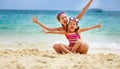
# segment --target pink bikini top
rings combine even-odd
[[[78,34],[67,34],[65,35],[69,42],[70,43],[75,43],[79,38],[80,40],[80,35]]]

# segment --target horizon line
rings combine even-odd
[[[55,10],[51,10],[43,9],[45,10],[41,9],[0,9],[1,10],[20,10],[23,11],[21,10],[25,11],[24,10],[28,11],[26,10],[31,11],[29,10],[34,11],[82,11],[80,10],[57,10],[53,9]],[[99,9],[101,8],[91,8],[87,10],[94,9]],[[104,11],[112,11],[110,10],[103,10],[101,9],[104,13]],[[114,11],[115,11],[115,10],[111,10]],[[117,12],[118,11],[116,11],[116,12]]]

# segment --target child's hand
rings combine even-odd
[[[102,26],[102,24],[100,23],[96,26],[99,28],[103,27]]]
[[[38,17],[33,17],[32,19],[34,23],[39,24],[39,22],[37,18]]]

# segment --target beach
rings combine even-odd
[[[89,50],[87,54],[80,54],[76,53],[76,54],[71,53],[67,54],[59,54],[55,52],[53,48],[53,44],[60,43],[66,44],[67,45],[69,44],[67,40],[64,35],[48,34],[43,33],[41,27],[32,22],[32,18],[33,16],[37,16],[39,20],[49,27],[61,27],[60,23],[57,21],[56,16],[57,13],[61,11],[57,10],[58,11],[50,10],[0,10],[0,69],[120,69],[120,31],[119,33],[120,29],[119,30],[120,25],[119,20],[120,20],[119,11],[117,12],[108,11],[104,12],[87,12],[83,19],[81,20],[79,24],[80,28],[88,27],[91,26],[95,25],[99,23],[99,21],[102,22],[103,27],[100,29],[95,29],[81,34],[81,38],[82,37],[85,43],[86,41],[89,45]],[[77,15],[80,11],[67,11],[68,14],[73,17]]]

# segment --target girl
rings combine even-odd
[[[66,30],[66,26],[68,23],[68,19],[67,15],[63,12],[62,12],[58,14],[57,17],[58,21],[61,23],[62,27],[54,28],[50,28],[46,26],[39,21],[38,21],[36,17],[34,17],[32,18],[33,22],[37,24],[43,28],[44,29],[50,31],[57,31],[55,30],[60,31],[65,31]],[[57,53],[60,53],[62,51],[63,52],[68,49],[67,45],[59,43],[60,44],[54,44],[53,48],[54,48]],[[77,14],[79,15],[75,17],[80,20],[86,12],[90,6],[93,0],[90,0],[88,3],[83,9],[80,14]],[[87,53],[88,48],[88,44],[87,43],[83,43],[80,48],[79,51],[83,53]],[[65,49],[61,49],[60,47],[61,45],[65,47]],[[79,44],[79,41],[78,42]]]
[[[81,28],[83,29],[79,28],[78,24],[79,22],[79,20],[75,18],[71,18],[70,17],[69,22],[66,26],[66,31],[48,31],[42,30],[46,33],[57,34],[64,34],[68,40],[69,41],[69,45],[67,50],[64,46],[61,45],[60,48],[63,49],[64,49],[64,53],[78,52],[81,53],[79,50],[79,46],[80,48],[81,46],[83,43],[83,42],[82,38],[80,34],[83,32],[93,29],[97,28],[101,28],[102,25],[100,24],[86,28]],[[77,43],[78,39],[80,41],[79,44]],[[61,53],[62,53],[62,52],[61,51]]]

